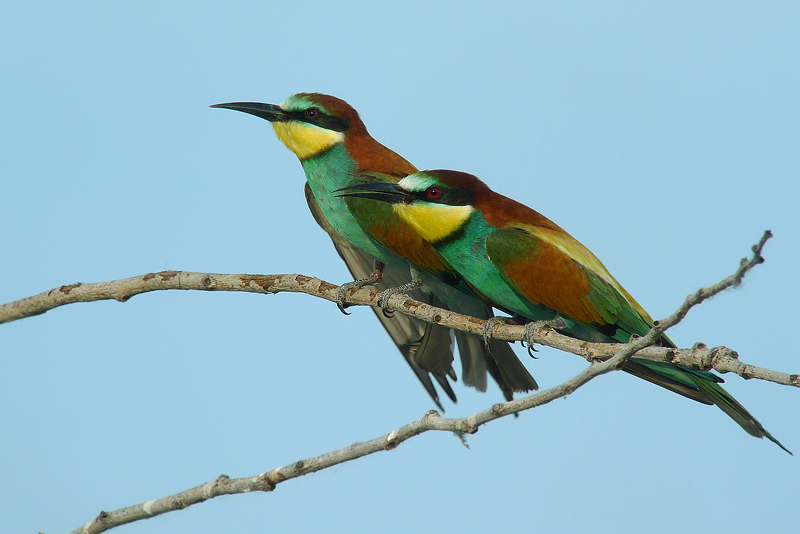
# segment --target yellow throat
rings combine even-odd
[[[272,124],[277,136],[299,159],[303,160],[328,149],[337,144],[344,142],[344,133],[325,129],[298,121],[291,121],[287,122],[273,122]]]
[[[442,204],[422,203],[416,203],[404,204],[393,204],[394,209],[403,220],[413,227],[416,232],[425,240],[431,243],[435,243],[444,239],[456,232],[464,225],[475,208],[469,205],[459,206],[451,206]]]

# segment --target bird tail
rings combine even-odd
[[[487,369],[502,390],[507,401],[513,400],[513,392],[526,393],[530,391],[539,389],[538,384],[521,361],[508,343],[492,340],[487,356]]]
[[[623,370],[638,377],[699,402],[710,405],[716,405],[752,436],[760,438],[767,438],[789,454],[793,454],[775,438],[735,399],[719,384],[724,380],[711,373],[663,363],[637,359],[632,359],[624,365]]]
[[[742,427],[746,431],[751,435],[760,438],[766,437],[790,455],[794,455],[775,438],[737,401],[721,386],[715,382],[710,382],[694,375],[692,375],[699,388],[710,396],[718,407]]]

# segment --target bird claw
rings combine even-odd
[[[349,316],[351,314],[345,310],[350,305],[346,303],[346,294],[350,289],[357,290],[369,285],[374,285],[376,282],[374,277],[367,278],[356,280],[343,284],[338,288],[336,296],[336,302],[337,306],[342,313]]]
[[[492,330],[496,325],[501,324],[508,324],[511,322],[511,318],[502,317],[489,317],[486,321],[483,327],[483,337],[485,349],[487,356],[492,356],[491,347]]]
[[[377,304],[382,310],[385,317],[390,318],[394,316],[393,312],[387,309],[389,304],[388,305],[389,298],[397,294],[403,294],[409,298],[406,292],[419,288],[422,284],[422,280],[416,279],[405,284],[395,287],[389,288],[380,293],[378,297]]]
[[[533,329],[538,326],[539,326],[539,322],[530,322],[525,325],[525,333],[522,340],[521,339],[521,344],[526,348],[528,353],[531,358],[538,359],[538,357],[534,353],[539,351],[535,346],[533,340]]]
[[[342,313],[346,315],[350,315],[350,312],[347,312],[346,309],[348,305],[345,301],[345,295],[349,287],[345,287],[351,283],[347,283],[340,286],[337,292],[336,299],[336,303],[338,308]]]
[[[350,315],[350,313],[344,310],[349,306],[346,302],[346,294],[348,290],[353,289],[357,290],[365,286],[379,284],[382,280],[384,267],[384,264],[376,259],[373,265],[373,271],[369,277],[352,281],[341,285],[337,291],[336,300],[337,306],[342,313],[346,315]]]
[[[542,320],[529,322],[525,324],[525,333],[521,342],[523,346],[526,346],[528,353],[534,360],[539,358],[532,353],[539,351],[535,346],[533,339],[534,330],[545,326],[553,329],[564,328],[567,324],[559,317],[549,320]]]

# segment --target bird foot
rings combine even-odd
[[[544,327],[548,327],[554,329],[566,327],[566,323],[559,317],[549,320],[542,320],[529,322],[525,324],[525,333],[521,342],[526,347],[529,354],[532,358],[538,358],[534,354],[534,352],[538,352],[533,341],[535,331]]]
[[[491,345],[492,331],[497,324],[514,324],[514,320],[512,318],[504,317],[491,317],[486,320],[483,329],[483,337],[485,349],[487,356],[492,356]]]
[[[345,310],[349,306],[346,302],[346,294],[350,289],[357,290],[363,287],[379,283],[382,279],[382,271],[376,270],[367,278],[355,280],[341,285],[337,291],[336,298],[337,306],[342,313],[347,315],[351,314]]]
[[[422,280],[416,279],[405,284],[395,287],[389,288],[380,293],[378,297],[378,305],[380,306],[385,317],[390,318],[394,315],[391,311],[387,310],[389,298],[398,294],[402,294],[409,298],[405,292],[420,288],[422,284]]]

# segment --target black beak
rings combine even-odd
[[[224,108],[239,111],[257,116],[271,122],[284,122],[289,120],[290,116],[277,105],[252,102],[232,102],[213,105],[209,106],[212,108]]]
[[[376,182],[365,183],[348,186],[335,191],[337,197],[357,197],[366,198],[391,203],[409,203],[417,198],[407,191],[401,188],[396,183]]]

